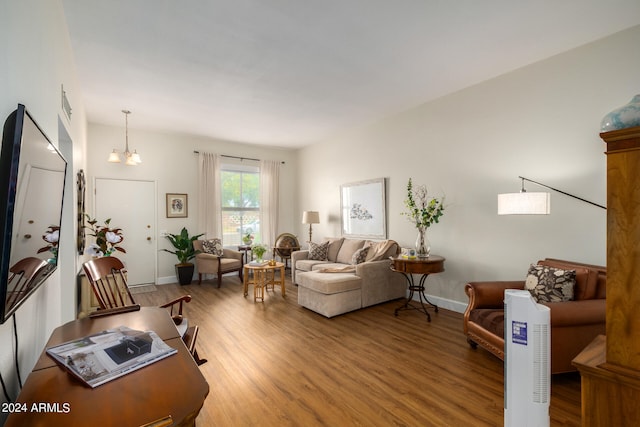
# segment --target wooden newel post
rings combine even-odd
[[[640,421],[640,407],[637,403],[640,398],[640,230],[640,126],[599,134],[607,145],[607,260],[606,337],[599,337],[573,360],[582,377],[582,410],[583,426],[636,426]]]

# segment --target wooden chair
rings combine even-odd
[[[8,279],[7,286],[6,309],[10,309],[21,300],[23,296],[27,294],[31,289],[31,284],[34,278],[44,269],[49,265],[46,261],[35,257],[27,257],[15,263],[9,270],[10,274]]]
[[[103,310],[105,315],[140,308],[133,297],[127,284],[126,270],[121,260],[112,256],[95,259],[84,263],[83,268],[92,288],[94,294],[100,304],[100,308],[97,314],[100,315]],[[191,301],[191,295],[184,295],[159,307],[168,308],[176,326],[186,346],[198,365],[205,363],[207,359],[200,359],[195,346],[199,328],[195,325],[189,326],[188,321],[183,315],[183,304]]]
[[[243,268],[244,258],[242,252],[230,249],[224,248],[222,257],[211,253],[205,253],[202,240],[194,240],[193,245],[194,249],[197,253],[195,257],[195,262],[199,278],[198,283],[201,284],[203,274],[213,274],[217,276],[218,282],[217,287],[221,287],[222,275],[224,274],[237,271],[241,282],[243,279]]]

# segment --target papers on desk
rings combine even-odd
[[[117,328],[107,330],[58,345],[47,348],[46,353],[71,373],[88,385],[93,388],[177,353],[177,350],[169,346],[153,331],[139,331],[122,326]]]

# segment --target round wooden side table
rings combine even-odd
[[[279,282],[282,296],[285,297],[286,293],[285,286],[285,263],[277,262],[273,265],[266,264],[262,265],[252,265],[251,263],[243,265],[243,291],[245,298],[248,294],[248,285],[254,285],[254,302],[258,299],[264,301],[264,289],[269,290],[269,286],[274,290],[276,282]],[[279,279],[276,279],[276,270],[280,271]]]
[[[430,302],[425,294],[425,282],[428,275],[443,272],[445,258],[437,255],[431,255],[426,258],[415,258],[411,259],[402,257],[392,258],[391,270],[403,274],[407,280],[409,292],[409,295],[403,305],[397,308],[394,313],[396,317],[399,311],[415,309],[422,312],[426,315],[429,322],[432,320],[427,310],[425,303],[433,307],[435,312],[439,311],[437,305]],[[420,306],[411,304],[415,292],[418,292]],[[420,275],[420,278],[416,286],[413,274]]]

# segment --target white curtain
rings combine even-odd
[[[198,175],[198,232],[193,234],[205,233],[205,238],[223,238],[222,233],[221,183],[220,162],[220,156],[216,154],[199,152]]]
[[[261,160],[260,165],[260,196],[261,203],[260,210],[261,220],[260,224],[262,237],[262,243],[272,247],[277,242],[275,242],[278,225],[279,187],[279,178],[280,162],[276,161]]]

